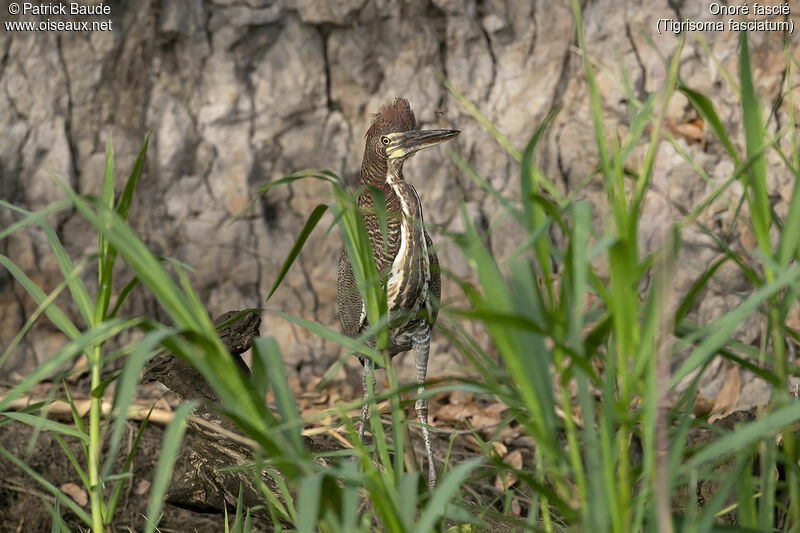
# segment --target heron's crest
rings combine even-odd
[[[404,98],[396,98],[392,104],[384,106],[377,114],[373,115],[372,123],[366,134],[367,137],[389,133],[414,130],[416,127],[415,117],[408,101]]]

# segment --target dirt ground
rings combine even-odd
[[[54,498],[40,485],[25,473],[4,459],[0,459],[0,533],[47,532],[51,530],[52,519],[43,499],[53,505]],[[18,423],[7,423],[0,427],[0,444],[53,484],[66,492],[71,493],[76,500],[83,500],[87,496],[76,473],[60,447],[48,432],[41,432],[32,442],[33,432],[31,427]],[[151,483],[161,444],[163,428],[151,423],[145,430],[133,463],[133,476],[125,482],[120,503],[114,517],[111,531],[142,531],[144,524],[143,514],[146,510]],[[162,533],[177,532],[217,533],[224,530],[224,516],[220,514],[203,514],[167,505],[159,529]],[[62,517],[72,532],[87,531],[87,525],[62,505]],[[123,442],[130,443],[139,426],[137,421],[128,424]],[[82,453],[76,439],[69,439],[72,452],[80,460]],[[88,512],[89,504],[81,506]]]
[[[533,466],[533,442],[515,422],[505,423],[507,406],[460,391],[449,391],[432,396],[429,401],[433,447],[441,477],[444,462],[451,466],[473,457],[487,458],[492,455],[517,469],[530,470]],[[74,499],[88,513],[87,494],[64,452],[48,431],[36,432],[28,425],[9,420],[0,425],[0,446],[24,461],[30,468]],[[491,461],[486,461],[461,488],[461,503],[467,507],[474,506],[472,514],[486,521],[493,532],[514,531],[514,521],[527,515],[528,492],[510,473],[501,479]],[[45,501],[52,506],[54,497],[31,477],[4,458],[0,456],[0,533],[49,532],[53,521]],[[110,528],[112,532],[141,531],[164,432],[163,423],[151,420],[144,432],[133,460],[132,476],[124,482],[121,499]],[[222,509],[211,512],[196,512],[165,503],[159,529],[161,533],[222,532],[225,526]],[[310,419],[343,401],[352,399],[346,383],[330,384],[319,391],[311,384],[301,385],[295,381],[291,385],[302,414]],[[331,434],[330,430],[338,427],[338,420],[323,416],[305,427],[318,443],[321,439],[337,450],[345,443],[346,433]],[[140,386],[136,393],[144,404],[158,398],[166,410],[177,405],[177,398],[158,384]],[[130,449],[142,422],[128,420],[115,473]],[[714,423],[731,432],[737,423],[754,419],[755,410],[734,413]],[[72,531],[89,531],[85,524],[62,505],[61,516]],[[694,447],[714,438],[717,433],[697,428],[689,435],[688,444]],[[416,426],[412,426],[412,438],[419,462],[424,456],[421,437]],[[66,437],[67,442],[74,456],[83,464],[83,453],[77,439]],[[272,531],[271,525],[256,518],[252,524],[257,530]],[[717,485],[712,480],[700,484],[713,493]],[[382,405],[384,425],[390,424],[387,405]],[[720,523],[736,524],[734,515],[721,518]],[[408,401],[407,417],[414,419],[413,402]],[[480,443],[493,437],[494,442],[490,449]],[[183,443],[193,442],[193,435],[189,429]],[[504,484],[512,487],[510,499],[505,496]],[[355,419],[359,414],[357,409],[347,414]],[[678,498],[685,501],[686,493]]]
[[[435,453],[439,462],[447,457],[451,465],[472,457],[486,455],[468,427],[476,428],[478,436],[485,438],[496,429],[505,408],[458,392],[449,392],[430,399],[431,423],[438,429],[432,434]],[[35,435],[31,427],[13,420],[0,425],[0,444],[51,483],[73,497],[89,513],[87,494],[67,457],[48,431],[42,431]],[[45,502],[54,503],[54,497],[27,474],[0,456],[0,533],[50,531],[52,520]],[[151,422],[145,430],[134,457],[132,475],[124,484],[122,496],[110,529],[115,532],[141,531],[163,435],[163,425]],[[482,478],[465,488],[464,498],[486,510],[487,502],[494,502],[493,508],[500,514],[523,516],[526,506],[523,499],[514,498],[511,502],[503,502],[502,492],[493,487],[503,485],[490,465],[485,465]],[[224,515],[220,513],[202,513],[184,509],[165,503],[159,528],[160,532],[219,532],[224,530]],[[532,464],[532,443],[511,425],[503,429],[500,440],[494,447],[495,452],[516,467]],[[341,400],[337,392],[348,389],[345,384],[330,385],[320,393],[309,392],[310,385],[300,390],[300,383],[293,383],[301,412],[307,415],[325,409]],[[141,423],[132,419],[127,425],[118,462],[122,462]],[[61,516],[72,531],[87,531],[86,524],[62,505]],[[162,394],[158,386],[141,385],[139,397],[148,398]],[[77,439],[66,437],[67,442],[76,458],[83,463],[83,453]],[[421,436],[414,429],[412,433],[418,459],[422,460],[424,453]],[[254,520],[254,527],[266,531],[273,529],[268,524]],[[414,417],[413,407],[409,407],[408,416]],[[317,428],[326,422],[315,423]],[[106,496],[112,488],[107,486]]]

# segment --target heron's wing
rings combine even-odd
[[[358,201],[373,253],[373,257],[378,271],[384,280],[398,252],[400,246],[402,225],[400,217],[394,213],[398,212],[399,207],[392,204],[400,201],[395,197],[388,197],[386,209],[390,212],[386,214],[386,228],[387,232],[385,242],[379,219],[373,211],[375,207],[372,195],[366,191],[359,196]]]
[[[353,272],[351,264],[345,250],[343,250],[338,263],[337,282],[338,316],[344,333],[349,337],[353,338],[357,337],[366,321],[366,315]]]
[[[433,242],[426,230],[425,234],[426,246],[428,251],[430,264],[430,273],[431,277],[429,284],[428,302],[426,302],[426,306],[428,306],[430,315],[429,320],[432,326],[435,323],[438,313],[441,297],[441,272],[438,257],[433,248]]]

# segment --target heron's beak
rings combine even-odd
[[[387,148],[387,156],[392,159],[397,158],[403,158],[409,156],[418,151],[441,143],[449,140],[460,134],[460,130],[413,130],[400,133],[394,135],[395,143],[391,146]]]

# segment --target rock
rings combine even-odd
[[[298,114],[311,111],[325,105],[325,68],[321,37],[316,29],[303,24],[293,17],[289,17],[276,43],[267,50],[262,59],[253,66],[252,85],[255,104],[255,125],[259,136],[274,136],[292,124],[294,120],[287,120]]]
[[[366,0],[343,0],[335,2],[320,3],[314,0],[300,0],[292,3],[299,14],[302,22],[309,24],[315,24],[328,23],[340,25],[347,25],[354,15],[366,2]]]
[[[158,18],[158,23],[159,31],[165,35],[173,35],[185,37],[190,36],[200,31],[203,31],[203,27],[205,15],[204,5],[190,0],[176,0],[163,5]]]
[[[272,189],[236,223],[228,224],[262,185],[303,168],[329,168],[355,186],[371,113],[397,96],[409,97],[420,127],[457,127],[463,133],[447,146],[418,154],[405,170],[423,200],[428,226],[463,231],[459,202],[464,199],[469,219],[484,232],[489,248],[502,260],[520,244],[521,232],[494,199],[446,157],[450,149],[508,199],[519,199],[518,164],[439,82],[440,72],[520,151],[552,106],[562,107],[536,149],[535,163],[558,189],[593,203],[592,222],[600,228],[610,217],[602,182],[595,174],[598,160],[583,64],[574,48],[575,32],[570,5],[558,2],[334,0],[323,4],[311,1],[219,0],[204,3],[176,0],[167,3],[121,4],[111,11],[115,31],[63,34],[37,32],[0,34],[0,198],[36,210],[64,197],[48,173],[52,170],[81,193],[99,194],[108,137],[113,137],[117,194],[121,189],[147,130],[152,129],[151,146],[129,214],[130,225],[152,250],[188,263],[201,299],[211,309],[264,305],[338,328],[335,307],[335,272],[341,241],[336,231],[324,233],[333,216],[326,214],[276,293],[265,305],[264,298],[313,207],[332,201],[329,185],[312,179]],[[658,17],[677,17],[666,1],[646,10],[636,3],[602,0],[584,5],[584,31],[595,66],[607,135],[625,135],[631,125],[626,94],[617,82],[624,65],[634,97],[643,100],[663,86],[667,74],[664,61],[677,49],[677,35],[653,33]],[[651,188],[645,195],[639,241],[642,254],[657,250],[665,229],[683,217],[675,205],[693,206],[735,171],[729,157],[705,124],[693,141],[678,137],[678,146],[708,174],[710,184],[667,142],[658,147]],[[680,77],[689,86],[713,96],[715,108],[740,154],[744,152],[740,105],[720,68],[737,73],[737,35],[728,31],[703,34],[718,64],[691,38],[684,44]],[[321,375],[342,349],[282,320],[271,317],[261,331],[277,337],[293,376]],[[750,48],[768,131],[772,134],[789,122],[783,106],[771,117],[769,108],[784,88],[782,36],[751,32]],[[61,277],[42,230],[31,226],[0,243],[0,250],[51,290]],[[738,251],[753,241],[736,215],[744,187],[736,181],[699,216],[697,222],[716,230]],[[739,304],[729,291],[747,291],[749,284],[738,269],[724,265],[689,316],[703,325]],[[683,247],[674,283],[676,293],[686,290],[718,256],[717,245],[692,224],[682,231]],[[75,261],[93,252],[97,236],[82,217],[67,210],[49,218]],[[11,292],[21,288],[0,272],[0,342],[7,342],[21,316],[30,311]],[[767,151],[768,177],[776,214],[785,215],[794,181],[777,152]],[[37,345],[25,344],[5,364],[22,374],[60,343],[47,326],[36,326]],[[432,230],[443,266],[461,276],[473,275],[456,245]],[[451,372],[460,362],[444,336],[434,335],[430,373]],[[693,122],[698,116],[678,93],[668,105],[665,122],[672,128]],[[125,312],[164,318],[152,297],[134,290]],[[708,20],[707,6],[683,2],[680,18]],[[754,316],[736,334],[744,343],[756,340],[761,326]],[[629,160],[632,169],[642,161],[647,148],[645,135]],[[444,297],[463,303],[460,288],[445,279]],[[398,361],[401,378],[413,380],[410,357]],[[743,373],[742,388],[760,395],[752,376]],[[702,385],[710,395],[720,380],[711,372]],[[0,209],[0,228],[15,222],[17,216]],[[466,324],[484,346],[489,344],[485,330]],[[593,263],[602,277],[608,265],[598,259]],[[800,82],[795,70],[790,85]]]
[[[25,207],[30,210],[38,210],[67,196],[57,183],[55,176],[68,186],[74,186],[74,177],[72,153],[67,134],[65,117],[57,116],[48,120],[36,123],[32,128],[22,149],[22,168],[30,170],[25,179],[24,189]]]
[[[191,169],[194,152],[193,148],[198,144],[195,138],[197,129],[184,103],[165,91],[156,90],[152,96],[151,105],[148,111],[148,122],[157,125],[153,135],[152,150],[157,161],[158,179],[168,184],[174,180],[179,173]]]
[[[23,115],[29,125],[34,126],[52,119],[57,113],[63,120],[68,110],[69,92],[66,76],[59,57],[55,33],[19,32],[14,34],[9,47],[4,53],[9,63],[4,67],[3,84],[11,104],[18,114]]]

